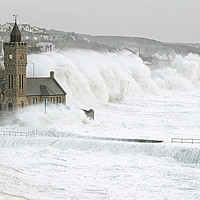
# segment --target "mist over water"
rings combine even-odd
[[[200,126],[200,56],[191,54],[184,57],[177,55],[164,67],[144,65],[140,58],[127,51],[112,53],[97,52],[89,50],[72,49],[60,52],[54,52],[30,55],[28,59],[27,77],[31,77],[33,73],[33,62],[35,76],[47,77],[53,69],[57,80],[67,93],[66,106],[48,106],[46,114],[43,103],[36,107],[27,107],[11,116],[6,116],[5,120],[1,123],[0,130],[21,130],[26,131],[37,130],[37,137],[10,137],[0,136],[0,198],[5,199],[35,199],[39,200],[60,199],[140,199],[144,200],[157,199],[197,200],[200,195],[199,189],[200,185],[199,169],[200,165],[200,151],[199,144],[170,144],[171,137],[194,138],[200,138],[199,130]],[[94,139],[95,137],[132,138],[154,139],[163,140],[163,144],[145,144],[121,142],[105,141]],[[92,107],[95,111],[95,121],[89,120],[80,108],[88,109]],[[158,58],[162,60],[162,55]]]

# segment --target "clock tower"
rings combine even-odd
[[[21,108],[22,108],[28,104],[26,96],[26,77],[27,55],[27,49],[28,51],[27,43],[23,42],[21,42],[21,34],[18,27],[17,23],[15,18],[15,23],[12,31],[10,35],[10,42],[6,42],[3,44],[4,54],[5,77],[5,91],[4,106],[4,110],[11,111]]]

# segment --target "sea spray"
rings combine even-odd
[[[61,84],[67,92],[69,102],[82,104],[86,105],[91,104],[111,102],[122,101],[126,95],[135,92],[142,92],[142,89],[151,91],[157,89],[153,82],[150,78],[151,74],[150,70],[144,65],[141,59],[132,54],[122,53],[99,53],[92,51],[74,50],[64,52],[51,54],[51,53],[44,54],[44,58],[41,54],[39,58],[34,55],[30,58],[31,62],[37,63],[34,65],[37,66],[35,70],[41,72],[40,76],[47,76],[49,70],[55,70],[55,75],[61,82]],[[47,56],[49,56],[49,60],[46,64]],[[28,74],[32,75],[30,69]]]
[[[67,92],[67,104],[84,105],[86,106],[91,105],[96,105],[109,102],[122,102],[127,95],[134,95],[146,93],[158,94],[164,90],[192,90],[200,86],[200,72],[199,68],[200,58],[199,56],[190,54],[186,57],[176,56],[171,65],[160,68],[150,68],[144,64],[140,58],[127,51],[112,53],[97,52],[89,50],[73,50],[75,49],[58,52],[51,52],[34,55],[29,56],[28,67],[28,76],[32,76],[32,63],[34,63],[35,69],[35,76],[49,76],[49,72],[54,69],[55,73],[55,76]]]
[[[200,184],[199,169],[200,165],[199,144],[170,144],[171,137],[194,138],[199,138],[199,130],[200,108],[198,79],[196,75],[198,71],[199,56],[189,55],[183,58],[183,62],[179,62],[180,57],[175,58],[174,63],[163,67],[145,66],[141,59],[127,52],[119,53],[100,53],[83,50],[68,51],[57,53],[53,52],[29,56],[28,74],[32,77],[32,67],[31,63],[35,62],[35,76],[49,76],[49,71],[54,70],[58,81],[65,89],[67,93],[67,104],[71,109],[62,106],[54,107],[48,106],[46,115],[44,105],[26,107],[24,110],[20,110],[12,116],[14,120],[7,121],[8,125],[3,125],[0,130],[22,130],[26,131],[37,130],[36,137],[0,136],[0,183],[1,197],[10,199],[11,195],[19,196],[25,199],[64,199],[68,198],[77,199],[133,199],[198,199],[200,195],[199,188]],[[95,140],[90,137],[135,138],[164,140],[164,144],[145,144]],[[95,108],[95,120],[91,121],[87,119],[83,112],[76,108],[90,107],[92,104]],[[189,69],[197,71],[187,73]]]
[[[4,116],[2,116],[1,120],[0,131],[9,130],[13,130],[20,131],[18,130],[29,131],[44,130],[47,132],[51,130],[58,131],[66,131],[73,132],[75,128],[76,130],[78,127],[81,131],[81,127],[85,125],[86,124],[92,123],[90,119],[85,115],[84,111],[79,108],[73,106],[69,107],[65,105],[49,105],[45,108],[44,104],[42,104],[35,106],[31,106],[25,107],[25,108],[13,113],[10,115],[9,113]]]

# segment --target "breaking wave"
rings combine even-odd
[[[69,104],[94,105],[109,102],[123,101],[126,96],[135,94],[150,93],[156,94],[165,90],[192,90],[200,87],[200,56],[191,54],[185,57],[178,55],[175,58],[170,64],[160,68],[152,66],[146,66],[140,58],[127,51],[112,53],[97,52],[89,50],[74,50],[74,49],[56,53],[54,52],[31,55],[28,62],[28,76],[32,76],[32,63],[34,63],[35,71],[35,76],[49,76],[49,71],[54,70],[56,78],[67,92],[67,100]]]
[[[32,76],[32,67],[31,63],[34,63],[36,76],[49,76],[49,71],[54,70],[57,79],[67,92],[67,104],[83,106],[89,106],[103,104],[109,102],[123,101],[126,96],[130,95],[150,93],[156,94],[166,90],[193,90],[200,87],[200,56],[191,54],[185,57],[177,55],[170,65],[161,68],[153,66],[149,67],[143,64],[143,60],[129,52],[107,53],[97,52],[86,50],[68,50],[61,52],[52,52],[29,56],[28,76]],[[151,156],[168,157],[184,163],[200,163],[200,149],[194,147],[178,146],[167,144],[157,145],[149,144],[123,143],[115,142],[77,139],[76,137],[62,138],[51,138],[46,135],[40,135],[44,138],[37,138],[29,140],[20,139],[2,138],[0,146],[21,146],[29,144],[30,146],[37,145],[44,145],[48,144],[52,147],[67,149],[68,148],[84,150],[99,151],[107,150],[120,153],[143,153]],[[12,125],[1,127],[1,129],[7,129],[44,130],[55,130],[55,132],[63,131],[69,132],[73,134],[79,132],[80,135],[94,135],[102,128],[101,124],[105,121],[90,122],[81,110],[72,107],[65,112],[62,111],[67,108],[62,106],[48,108],[48,114],[44,115],[44,105],[36,107],[28,107],[21,111],[15,114],[15,119],[10,118],[11,122],[6,118],[7,123]],[[132,132],[137,129],[137,124],[133,124],[132,128]],[[107,132],[113,133],[112,127]],[[142,129],[143,125],[139,125],[138,129]],[[118,134],[113,134],[114,138]],[[18,120],[17,122],[11,120]]]

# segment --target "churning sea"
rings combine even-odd
[[[67,92],[67,106],[48,106],[46,115],[42,104],[37,107],[28,107],[10,116],[5,116],[1,121],[0,131],[37,131],[35,136],[0,136],[0,199],[4,200],[80,200],[84,199],[129,200],[166,200],[170,199],[185,200],[198,200],[200,195],[200,144],[182,143],[171,143],[171,138],[187,138],[200,139],[200,56],[190,54],[184,57],[175,55],[168,66],[145,66],[141,59],[128,52],[114,53],[104,53],[82,50],[68,50],[63,52],[34,55],[29,56],[28,76],[32,76],[31,63],[35,63],[35,72],[37,76],[49,76],[49,71],[54,70],[56,78]],[[152,143],[140,143],[94,139],[94,136],[102,137],[164,140],[163,143],[156,144]],[[95,121],[89,120],[79,108],[88,109],[92,107],[95,111]]]

